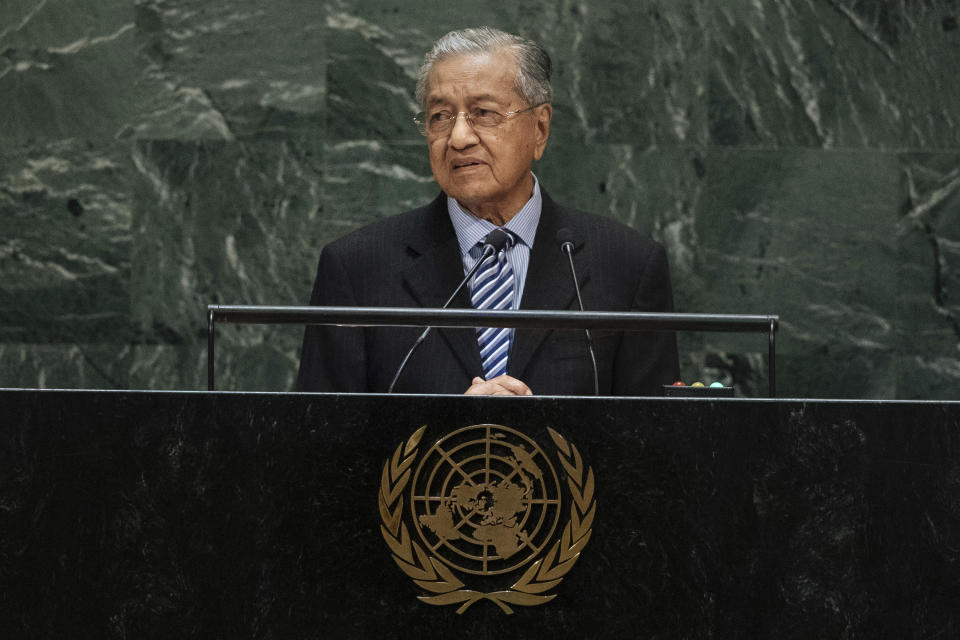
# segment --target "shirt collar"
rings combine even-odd
[[[467,211],[453,198],[448,196],[447,201],[449,215],[458,239],[461,255],[467,255],[474,246],[485,238],[490,232],[499,227],[486,220],[478,218]],[[532,249],[542,209],[542,197],[536,175],[532,173],[534,180],[533,195],[521,209],[503,228],[510,231],[522,242],[528,247]]]

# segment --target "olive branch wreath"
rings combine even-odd
[[[425,429],[425,424],[396,448],[392,458],[384,463],[379,494],[379,508],[382,521],[381,532],[398,567],[420,587],[437,595],[417,597],[422,601],[432,605],[461,604],[456,613],[461,614],[476,602],[485,599],[495,603],[507,614],[514,613],[509,605],[532,606],[544,604],[557,596],[546,592],[558,585],[575,564],[592,533],[591,527],[596,513],[595,482],[592,467],[585,468],[578,450],[557,432],[548,428],[549,434],[557,448],[558,456],[567,476],[568,485],[573,499],[570,509],[570,519],[559,538],[544,557],[535,561],[513,585],[504,591],[484,592],[468,589],[443,562],[427,553],[421,545],[411,539],[407,526],[402,520],[404,501],[403,492],[410,480],[412,464],[417,456],[417,449]]]

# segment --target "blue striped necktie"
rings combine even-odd
[[[514,308],[515,286],[513,269],[506,257],[506,251],[512,247],[515,242],[515,237],[507,231],[508,240],[506,248],[495,255],[489,257],[475,275],[471,289],[471,297],[474,308],[478,310],[508,310]],[[489,380],[506,372],[513,332],[513,328],[500,328],[491,327],[478,329],[478,341],[485,380]]]

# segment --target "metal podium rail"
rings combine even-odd
[[[768,371],[769,397],[775,397],[775,336],[779,326],[779,316],[773,315],[568,311],[540,310],[493,311],[489,310],[422,308],[220,305],[208,305],[208,390],[215,390],[214,350],[216,322],[240,324],[313,324],[358,327],[374,326],[439,327],[467,328],[482,327],[499,327],[576,330],[595,329],[630,331],[675,331],[679,330],[768,334]]]

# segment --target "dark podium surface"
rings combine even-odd
[[[0,638],[420,638],[960,638],[960,403],[712,399],[492,398],[289,394],[44,391],[0,390]],[[551,591],[557,598],[541,606],[514,606],[510,616],[489,600],[480,600],[458,615],[456,606],[432,606],[416,599],[428,594],[397,566],[381,532],[380,496],[385,461],[424,424],[421,451],[459,427],[494,423],[521,432],[552,453],[555,448],[547,429],[552,427],[576,447],[595,475],[596,518],[577,563]]]

